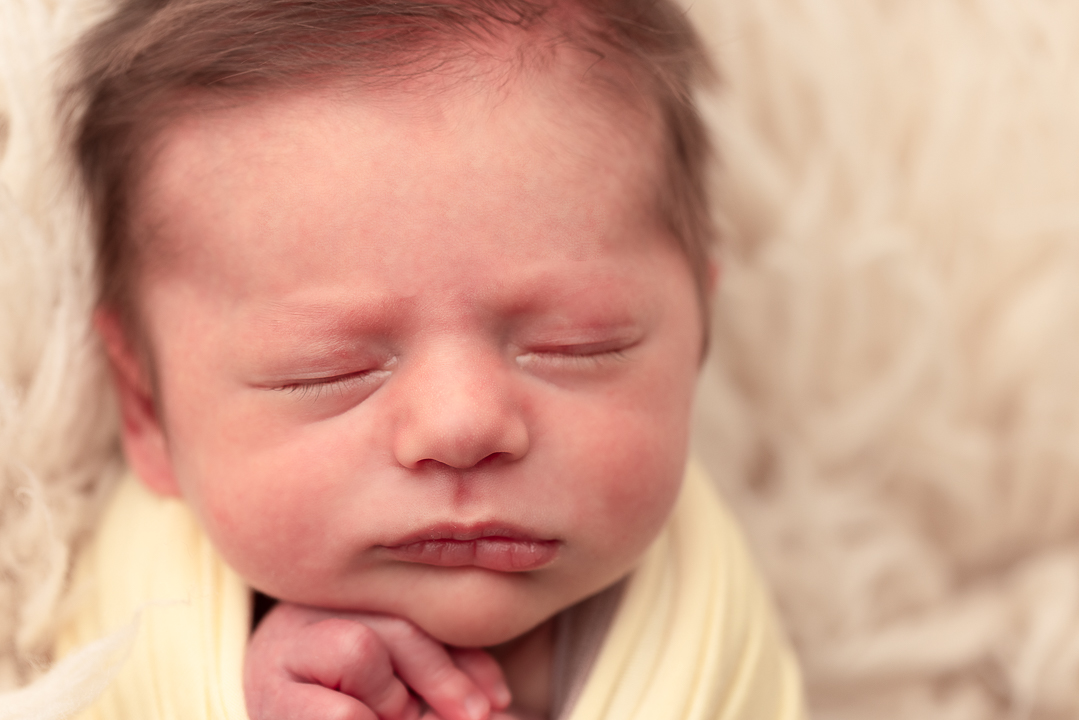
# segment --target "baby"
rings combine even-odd
[[[256,628],[246,652],[246,706],[249,717],[482,720],[488,717],[796,718],[800,712],[796,672],[735,535],[703,482],[683,490],[691,399],[707,336],[707,301],[714,273],[704,180],[707,140],[689,96],[707,66],[694,35],[675,5],[656,0],[130,0],[83,41],[76,149],[96,218],[101,292],[96,321],[114,370],[126,458],[148,495],[131,488],[124,514],[178,545],[156,513],[191,513],[193,544],[205,535],[225,570],[276,605]],[[639,694],[683,659],[692,690],[632,715],[619,697]],[[99,717],[149,717],[117,699]],[[633,631],[631,617],[666,618],[655,632]],[[615,700],[591,700],[605,672]],[[684,637],[693,650],[662,650],[667,639]],[[634,670],[633,657],[653,658],[654,670]],[[240,717],[227,703],[205,717]]]

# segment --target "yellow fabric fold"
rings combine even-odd
[[[633,575],[588,679],[569,720],[800,720],[804,715],[800,671],[774,615],[769,595],[762,584],[738,528],[702,472],[691,463],[679,500],[669,521]]]
[[[588,679],[570,716],[575,720],[798,720],[804,716],[799,672],[737,528],[701,472],[691,467],[673,515],[632,576]],[[142,615],[131,655],[115,680],[80,720],[247,720],[242,693],[242,663],[250,622],[250,592],[241,579],[222,561],[182,502],[154,496],[130,477],[122,483],[91,546],[81,556],[76,574],[77,611],[57,643],[60,656],[131,623],[133,616]]]
[[[78,560],[73,589],[77,611],[58,639],[59,656],[126,625],[138,616],[138,631],[130,656],[112,684],[79,720],[247,720],[242,689],[243,655],[250,629],[250,589],[222,560],[182,501],[155,496],[130,476],[122,481],[100,524],[96,538]]]

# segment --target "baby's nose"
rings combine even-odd
[[[519,403],[514,396],[512,370],[499,357],[477,351],[446,352],[427,358],[399,374],[406,405],[394,438],[394,454],[403,467],[415,468],[434,463],[458,469],[469,469],[485,463],[514,461],[523,457],[529,450],[528,428]]]

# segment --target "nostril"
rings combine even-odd
[[[474,469],[493,466],[506,462],[512,461],[514,456],[510,453],[506,452],[493,452],[486,456],[475,462],[455,462],[430,458],[423,459],[416,462],[414,467],[417,469],[426,469],[433,470],[443,468],[451,468],[455,470],[463,470]]]
[[[506,452],[493,452],[480,460],[474,467],[482,467],[496,464],[507,461],[512,459],[511,454]]]

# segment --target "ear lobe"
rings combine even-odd
[[[166,437],[155,406],[152,386],[143,362],[133,350],[117,314],[112,310],[98,309],[94,314],[94,326],[103,341],[110,365],[110,373],[117,396],[122,418],[121,434],[125,456],[130,466],[143,483],[153,491],[164,496],[180,496],[179,487],[172,470]]]

